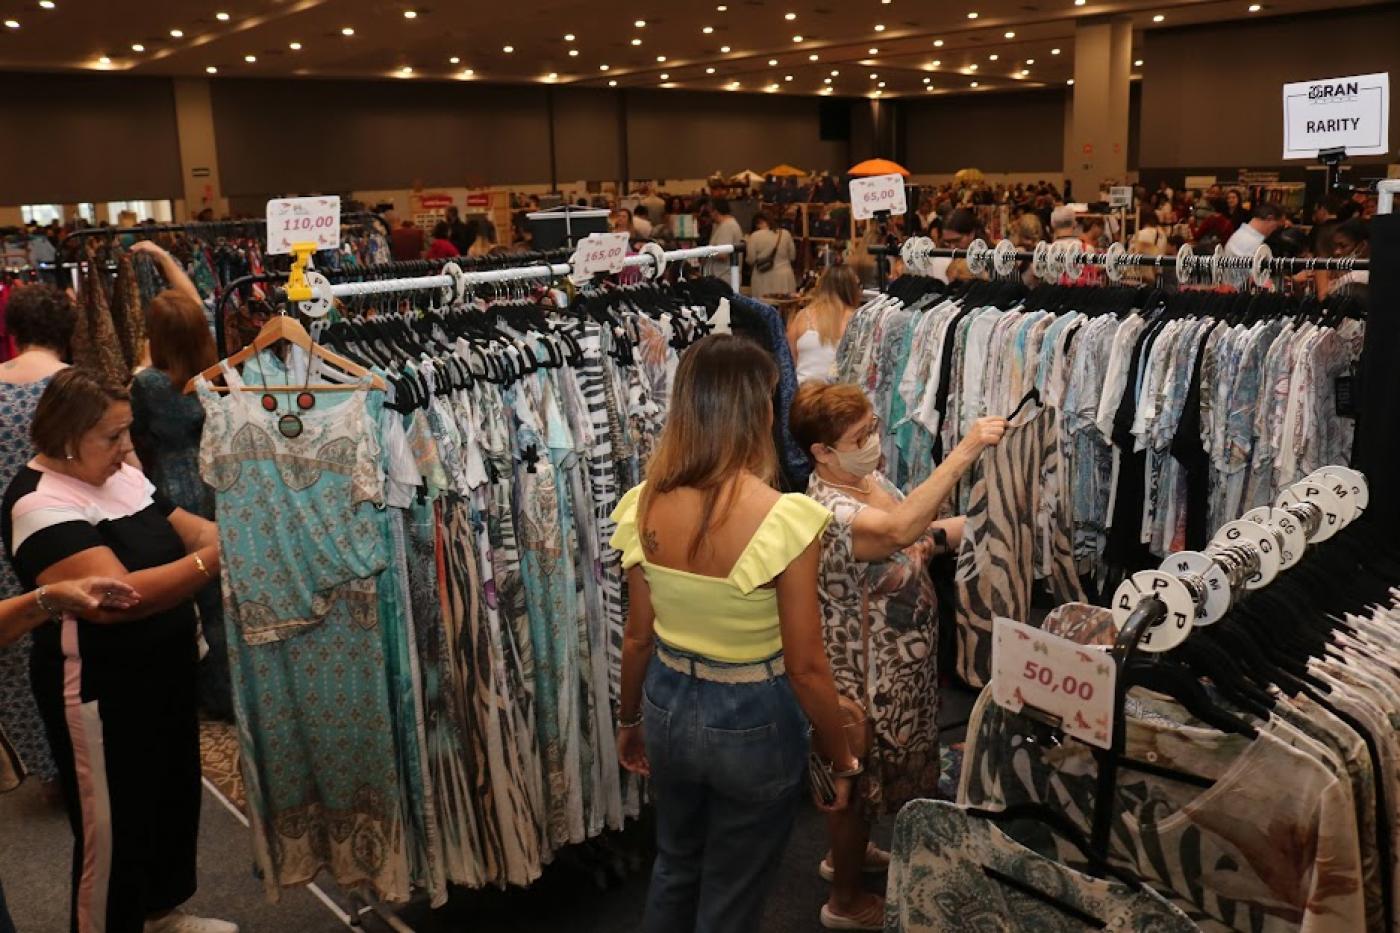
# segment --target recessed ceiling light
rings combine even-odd
[[[819,92],[823,94],[828,94],[832,93],[834,89],[828,86],[829,87],[823,87]]]
[[[784,81],[789,82],[793,81],[793,75],[784,75]]]
[[[639,46],[642,44],[642,40],[639,38],[633,38],[631,41],[631,45],[635,46]]]
[[[610,87],[616,87],[618,84],[617,80],[613,79],[614,80],[609,80],[608,85]]]
[[[778,63],[778,59],[768,59],[768,66],[776,66]]]
[[[294,51],[298,51],[302,49],[302,43],[294,41],[289,43],[289,49]],[[454,65],[457,62],[453,61]]]
[[[656,61],[659,63],[663,63],[667,60],[667,56],[663,55],[656,56]]]
[[[881,32],[885,31],[886,27],[882,24],[876,24],[874,27],[874,31]]]
[[[973,88],[978,88],[979,86],[979,82],[974,81],[970,83],[970,87]]]
[[[708,67],[704,70],[706,74],[714,74],[716,70],[714,67]]]
[[[461,77],[468,78],[474,76],[474,70],[470,68],[465,68],[461,73]]]
[[[573,42],[576,38],[575,34],[570,33],[564,35],[564,41],[569,42]]]
[[[999,58],[999,54],[993,53],[989,55],[989,61],[997,61]]]
[[[1255,3],[1248,6],[1248,12],[1252,13],[1256,13],[1262,10],[1262,5]],[[41,2],[41,6],[43,5]]]
[[[933,43],[934,47],[942,47],[944,44],[944,40],[940,39],[936,39]]]
[[[791,21],[797,19],[797,14],[794,12],[788,12],[784,15],[785,20]]]
[[[452,56],[449,60],[449,64],[455,65],[460,64],[460,57],[456,56]]]
[[[924,77],[926,78],[923,78],[923,83],[926,84],[930,84],[932,80],[932,79],[928,77]]]
[[[978,18],[979,14],[976,11],[967,13],[967,18],[970,20],[974,20]]]
[[[513,46],[509,45],[502,46],[502,51],[507,54],[511,54],[515,51]]]
[[[174,28],[169,31],[169,35],[173,38],[183,38],[184,34],[182,30],[177,28]]]
[[[1083,6],[1086,4],[1087,0],[1074,0],[1074,6]]]
[[[39,0],[39,7],[45,10],[53,10],[56,6],[55,0]]]
[[[570,57],[576,57],[580,54],[578,49],[570,49],[568,53]]]
[[[419,15],[416,11],[412,9],[408,9],[403,11],[403,17],[406,19],[414,19]]]
[[[868,55],[874,56],[879,54],[879,49],[873,47],[868,50]]]
[[[257,59],[255,55],[249,54],[244,56],[244,61],[249,64],[256,63]]]
[[[838,69],[833,69],[830,71],[830,75],[834,77],[835,76],[839,76],[839,72],[840,73]]]
[[[870,77],[871,80],[876,80],[878,77],[878,73],[871,73],[869,77]]]
[[[1029,69],[1022,69],[1020,73],[1021,75],[1022,76],[1026,76],[1030,74]]]
[[[111,61],[110,57],[104,55],[99,58],[99,64],[104,65],[110,65]]]
[[[726,45],[720,47],[720,53],[728,54],[731,50],[730,46]]]
[[[975,71],[978,69],[978,65],[974,63],[968,66],[967,65],[967,70],[971,71]]]
[[[719,13],[727,12],[729,6],[725,5],[718,5],[716,8]]]
[[[399,69],[399,73],[406,76],[412,74],[413,70],[411,66],[404,65]]]
[[[882,88],[886,87],[886,82],[880,81],[882,82],[878,82],[877,87]]]
[[[209,74],[217,74],[218,70],[216,66],[206,66],[205,71]]]
[[[605,72],[609,70],[610,66],[606,64],[599,64],[599,70]]]
[[[931,64],[927,67],[934,68],[940,67],[942,63],[941,60],[936,59],[929,63]]]
[[[1153,23],[1160,23],[1164,21],[1165,17],[1163,14],[1157,14],[1153,16]]]
[[[341,34],[347,37],[351,37],[355,35],[355,31],[353,27],[346,26],[341,29]]]
[[[661,81],[669,81],[669,73],[661,73],[659,76]]]
[[[546,80],[553,81],[557,79],[558,75],[556,72],[551,72],[546,75]]]
[[[702,28],[702,34],[711,34],[714,32],[714,28],[711,26],[706,26]]]
[[[217,12],[215,15],[216,20],[222,22],[226,22],[230,19],[230,15],[226,12]]]
[[[791,40],[795,43],[800,43],[804,41],[804,37],[800,35],[794,35]]]
[[[735,80],[730,82],[731,83],[727,86],[731,89],[737,89],[742,86],[740,81]]]
[[[635,28],[643,28],[647,25],[645,20],[638,19],[634,23]]]
[[[876,90],[873,94],[872,96],[879,97],[877,96],[882,96],[883,92],[882,90]]]
[[[1057,55],[1061,54],[1061,50],[1058,48],[1052,48],[1051,53],[1053,55]]]
[[[140,43],[135,43],[130,46],[133,52],[145,52],[145,47]],[[18,28],[18,23],[13,20],[6,20],[5,25],[11,28]]]
[[[1067,80],[1066,84],[1072,86],[1075,84],[1075,79],[1072,78]]]
[[[1013,39],[1016,35],[1014,31],[1008,31],[1003,34],[1006,39]]]
[[[1032,65],[1036,62],[1033,58],[1029,58],[1025,60],[1025,64],[1028,65]]]
[[[1145,61],[1141,59],[1137,59],[1133,63],[1135,67],[1142,67]]]
[[[825,80],[824,78],[824,83],[828,85],[832,84],[832,79],[830,78],[826,78]]]
[[[820,56],[816,53],[809,54],[809,61],[815,62],[818,61]]]

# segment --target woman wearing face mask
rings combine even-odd
[[[848,810],[827,815],[832,849],[818,870],[833,886],[820,915],[824,927],[842,930],[882,930],[883,899],[864,892],[860,875],[884,871],[889,855],[869,845],[870,823],[880,811],[894,812],[906,801],[935,793],[940,773],[937,727],[937,616],[935,596],[927,568],[930,557],[961,544],[963,517],[934,521],[950,493],[984,448],[999,443],[1007,425],[1004,418],[981,418],[935,471],[905,498],[881,473],[880,423],[864,393],[856,385],[808,383],[801,385],[791,409],[792,434],[814,464],[807,494],[834,514],[823,535],[819,592],[828,658],[845,709],[866,715],[870,742],[847,741],[868,746],[856,799]]]

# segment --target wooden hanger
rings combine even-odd
[[[224,364],[236,367],[256,354],[280,341],[284,340],[329,363],[348,375],[357,376],[371,376],[371,387],[382,390],[387,388],[382,378],[356,363],[314,342],[304,327],[292,316],[280,313],[266,323],[251,343],[227,359],[208,368],[188,381],[183,390],[185,394],[193,392],[199,379],[211,380],[220,375]],[[357,384],[320,383],[308,385],[307,389],[318,391],[354,391],[361,387]],[[245,385],[244,391],[266,391],[263,386]],[[227,385],[210,386],[216,391],[231,391]]]

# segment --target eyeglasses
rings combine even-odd
[[[854,440],[855,450],[861,447],[868,441],[870,437],[879,433],[881,421],[878,415],[873,415],[871,424],[867,430],[861,433],[859,437]],[[835,450],[834,444],[830,449]]]

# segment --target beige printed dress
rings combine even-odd
[[[944,532],[931,528],[912,545],[882,561],[865,563],[854,558],[852,524],[865,505],[812,473],[806,493],[834,514],[823,535],[819,589],[825,646],[838,693],[864,705],[868,678],[870,703],[866,710],[873,723],[874,742],[862,785],[871,813],[897,811],[906,801],[935,794],[941,772],[937,735],[937,603],[927,564],[932,557],[948,549]],[[870,650],[874,663],[868,665],[863,645],[861,617],[862,587],[868,594]],[[898,489],[877,471],[870,477],[898,501],[904,498]]]

